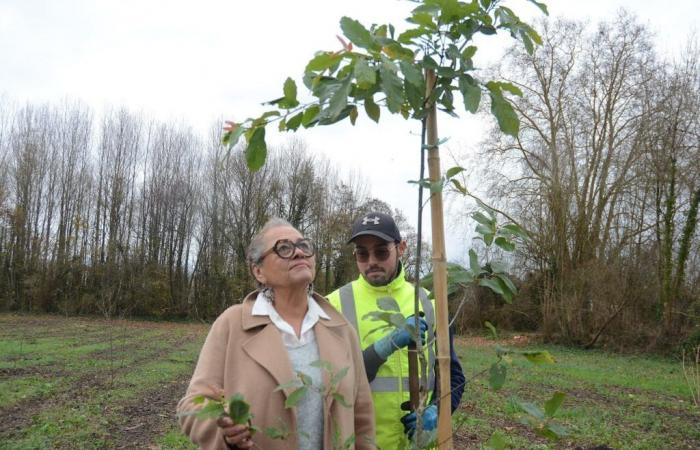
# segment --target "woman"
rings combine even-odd
[[[280,219],[271,219],[253,239],[248,249],[250,268],[260,288],[246,296],[242,303],[230,307],[216,319],[202,348],[196,368],[185,396],[178,404],[178,413],[193,411],[203,407],[192,402],[195,397],[220,398],[240,393],[251,406],[252,422],[260,431],[272,426],[281,431],[289,431],[284,439],[272,439],[261,431],[252,434],[246,424],[233,424],[228,417],[217,420],[203,420],[190,416],[181,416],[180,423],[184,432],[203,449],[251,448],[320,450],[333,448],[334,435],[339,433],[341,443],[354,434],[356,450],[374,448],[374,421],[370,390],[365,373],[359,342],[354,330],[340,314],[321,296],[312,292],[311,286],[315,273],[314,246],[287,222]],[[301,378],[307,382],[311,379],[312,385],[294,408],[285,408],[285,400],[297,388],[289,383]],[[348,371],[337,382],[331,378],[346,367]],[[312,364],[320,359],[324,364]]]

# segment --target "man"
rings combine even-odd
[[[330,301],[346,318],[357,329],[367,374],[372,392],[375,410],[377,445],[380,450],[393,450],[404,447],[407,438],[413,435],[416,425],[416,415],[402,410],[402,405],[409,400],[408,377],[408,346],[414,339],[406,329],[396,329],[390,332],[375,331],[381,324],[363,316],[378,309],[377,301],[387,296],[395,299],[408,325],[415,326],[414,303],[415,287],[405,279],[404,269],[400,261],[406,249],[406,245],[392,217],[383,213],[373,212],[363,216],[354,223],[349,241],[355,245],[354,254],[361,277],[328,295]],[[423,429],[429,431],[437,427],[437,402],[440,398],[436,391],[434,344],[424,348],[425,359],[428,363],[428,384],[433,390],[431,402],[425,409],[422,417]],[[458,359],[453,349],[452,334],[450,334],[451,362],[450,366],[451,386],[451,404],[453,412],[459,404],[464,388],[464,375]],[[428,337],[434,336],[434,304],[429,300],[425,291],[420,289],[421,309],[424,315],[419,322],[421,332],[427,332]]]

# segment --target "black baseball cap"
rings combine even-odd
[[[386,214],[377,212],[370,212],[356,220],[352,227],[351,236],[347,243],[351,242],[357,237],[365,235],[370,235],[378,237],[388,242],[400,242],[402,239],[399,230],[392,217]]]

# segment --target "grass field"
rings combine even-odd
[[[184,392],[208,327],[200,324],[189,324],[0,314],[0,418],[0,449],[187,449],[194,448],[179,433],[174,416],[175,404]],[[485,376],[470,380],[460,408],[454,417],[455,449],[480,449],[496,429],[504,434],[511,448],[526,449],[602,448],[627,449],[700,449],[700,412],[692,403],[678,362],[650,357],[616,355],[594,351],[587,352],[559,347],[528,346],[527,348],[548,349],[557,359],[557,364],[538,366],[514,357],[505,386],[498,392],[490,390]],[[568,394],[557,415],[557,422],[566,427],[570,435],[555,443],[538,436],[519,422],[518,398],[540,405],[557,389]],[[458,350],[469,378],[495,361],[494,342],[479,338],[459,339]],[[522,340],[498,342],[502,345],[523,345]]]

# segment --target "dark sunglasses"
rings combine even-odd
[[[309,239],[300,239],[295,242],[288,239],[283,239],[276,241],[272,248],[263,253],[258,260],[259,264],[265,257],[274,252],[278,256],[283,259],[292,259],[295,253],[295,249],[299,249],[304,257],[309,257],[315,254],[315,249],[313,244]]]
[[[365,263],[369,261],[370,253],[374,256],[374,259],[380,262],[386,261],[390,256],[392,247],[388,245],[383,245],[378,247],[374,247],[371,251],[363,247],[357,247],[352,251],[357,261],[361,263]],[[396,247],[396,244],[393,244],[393,247]]]

